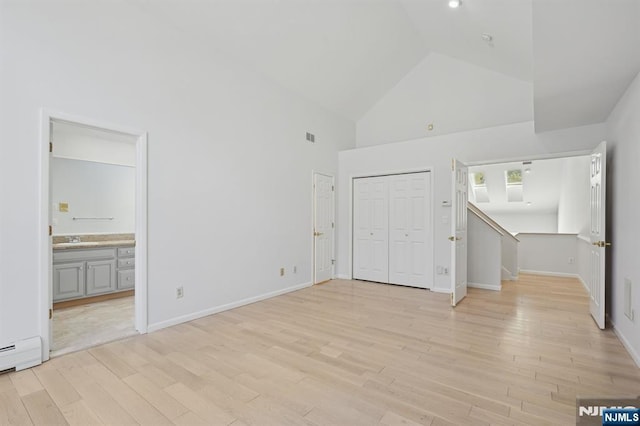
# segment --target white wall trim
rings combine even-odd
[[[244,299],[219,306],[180,316],[167,320],[152,324],[149,324],[147,331],[152,332],[183,323],[195,320],[207,316],[246,305],[264,300],[312,286],[311,282],[300,284],[283,289]]]
[[[96,128],[137,137],[136,146],[136,218],[135,231],[136,235],[135,306],[135,322],[136,330],[141,333],[147,333],[148,312],[147,285],[147,133],[141,130],[51,110],[43,107],[41,111],[39,184],[40,201],[39,205],[41,234],[40,242],[39,269],[40,331],[40,336],[42,340],[42,361],[49,360],[51,330],[48,312],[52,305],[52,240],[48,233],[48,228],[51,223],[50,198],[50,159],[49,144],[51,137],[51,122],[58,121],[83,126]]]
[[[633,347],[621,331],[616,327],[614,322],[610,319],[611,324],[614,332],[621,342],[636,364],[640,369],[640,355]]]
[[[336,278],[341,279],[347,280],[351,280],[351,277],[347,274],[338,274],[337,273]]]
[[[468,281],[467,286],[472,288],[476,288],[494,291],[501,291],[501,287],[502,288],[501,284],[497,285],[490,284],[474,283],[469,282]]]
[[[577,277],[587,292],[589,294],[590,294],[590,290],[587,284],[579,274],[577,274]]]
[[[514,162],[543,160],[575,157],[584,156],[590,156],[593,152],[590,150],[581,150],[579,151],[572,151],[557,153],[516,157],[506,158],[495,160],[497,159],[486,161],[473,161],[465,163],[468,167],[475,166],[489,165]]]
[[[543,271],[529,270],[521,269],[519,272],[521,273],[544,276],[559,277],[580,278],[578,274],[547,271]]]
[[[442,288],[434,287],[428,290],[437,293],[452,294],[451,289],[449,288]]]

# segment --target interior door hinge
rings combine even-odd
[[[48,231],[49,236],[52,236],[52,226],[50,225],[49,224]]]
[[[333,265],[335,265],[335,259],[331,259],[332,266]]]
[[[49,309],[49,319],[52,319],[52,309]]]
[[[333,192],[335,189],[334,185],[333,184],[331,188]]]
[[[336,227],[335,226],[334,222],[332,222],[332,228]]]
[[[451,161],[451,167],[452,171],[455,171],[455,159],[452,158]]]
[[[451,301],[451,305],[454,305],[454,295],[452,292],[450,295]]]
[[[49,145],[49,152],[52,153],[53,151],[53,142],[50,142]]]

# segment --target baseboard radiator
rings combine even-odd
[[[0,372],[8,370],[13,370],[18,371],[38,365],[42,363],[42,346],[40,336],[19,341],[12,345],[6,347],[0,348]]]

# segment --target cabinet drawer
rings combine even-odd
[[[134,267],[135,265],[135,258],[124,258],[122,259],[118,259],[118,268],[123,268]]]
[[[62,250],[53,252],[53,263],[79,260],[108,259],[115,258],[116,251],[113,247],[104,249]]]
[[[135,247],[131,246],[133,247],[121,247],[117,249],[117,253],[118,257],[134,256],[135,254]]]
[[[125,289],[134,288],[135,284],[135,269],[128,269],[126,270],[122,270],[118,271],[118,277],[117,281],[118,281],[117,285],[118,289]]]

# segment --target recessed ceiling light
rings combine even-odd
[[[448,4],[450,8],[458,8],[461,4],[461,0],[449,0]]]
[[[525,170],[524,168],[525,173],[529,174],[530,172],[531,174],[531,170],[530,168],[526,168]]]
[[[528,206],[529,206],[533,203],[530,201],[525,204]]]

